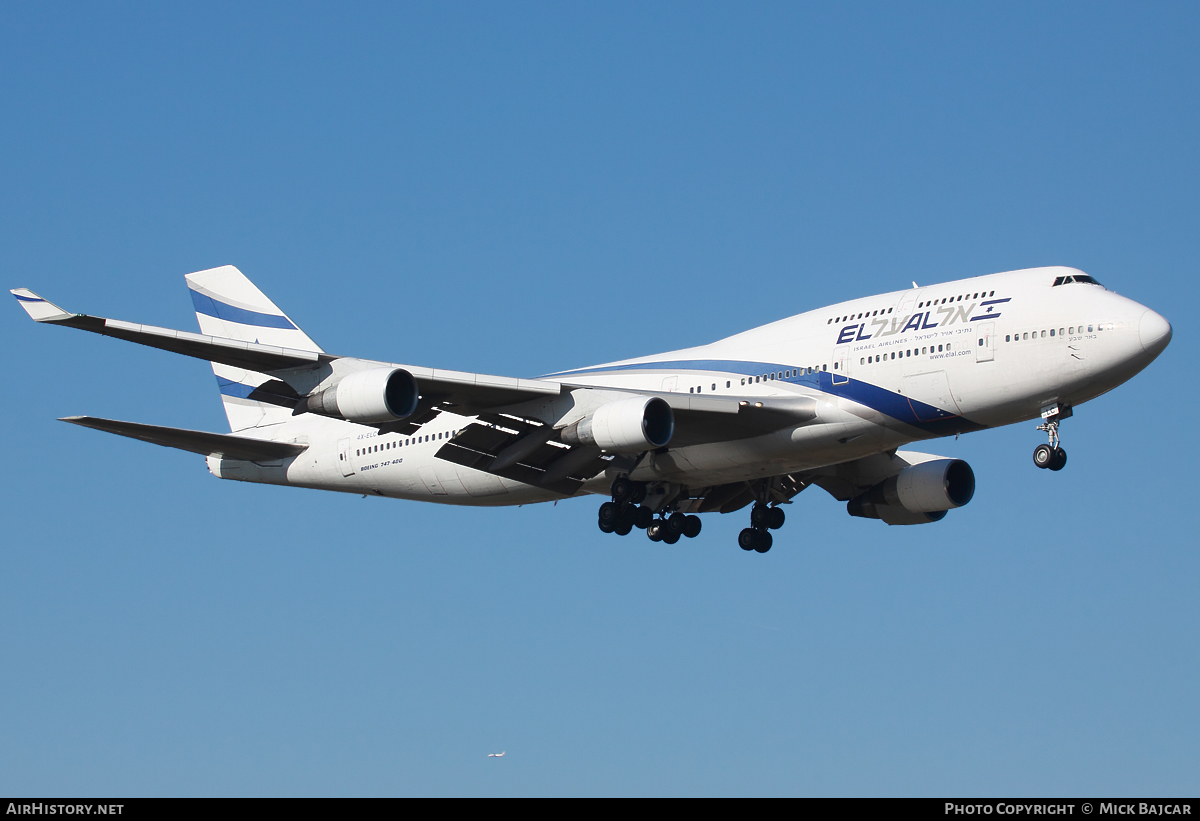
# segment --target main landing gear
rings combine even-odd
[[[779,529],[784,524],[786,516],[782,508],[778,507],[770,507],[764,503],[760,502],[755,504],[751,511],[751,527],[743,529],[740,533],[738,539],[739,546],[744,550],[748,551],[753,550],[763,554],[769,551],[773,543],[773,538],[769,531]]]
[[[1041,415],[1044,421],[1037,429],[1046,432],[1050,443],[1040,445],[1035,448],[1033,455],[1033,461],[1038,468],[1056,471],[1061,470],[1067,463],[1067,453],[1060,445],[1059,425],[1061,421],[1072,416],[1072,409],[1056,404],[1043,409]]]
[[[613,500],[600,505],[598,523],[600,530],[606,533],[614,532],[621,536],[628,535],[634,527],[645,530],[652,541],[674,544],[682,537],[695,538],[703,528],[699,516],[673,512],[668,515],[666,507],[658,512],[659,518],[655,519],[655,512],[650,506],[640,504],[646,499],[647,488],[645,483],[632,481],[625,477],[618,477],[612,484]]]

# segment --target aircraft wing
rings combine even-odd
[[[763,435],[812,420],[816,417],[816,400],[808,397],[708,397],[676,393],[654,393],[669,403],[675,415],[676,429],[669,446],[675,448],[712,442],[729,441]]]
[[[293,349],[181,331],[68,312],[26,288],[11,291],[26,312],[37,322],[71,327],[249,371],[277,376],[250,390],[249,398],[291,408],[295,406],[315,382],[328,373],[329,363],[339,359],[351,359],[316,351]],[[444,411],[470,416],[576,390],[612,390],[540,379],[524,379],[366,360],[358,360],[382,367],[398,367],[409,371],[418,382],[421,398],[417,411],[407,419],[376,425],[382,432],[412,433]],[[745,398],[620,389],[622,393],[660,396],[672,406],[676,419],[676,433],[670,445],[675,447],[758,436],[815,417],[815,401],[805,398]],[[297,372],[309,374],[307,378],[295,379]],[[312,369],[324,370],[313,379]]]
[[[849,501],[908,467],[925,462],[947,458],[931,454],[898,450],[880,453],[829,466],[771,478],[765,488],[766,494],[776,503],[786,503],[803,490],[814,485],[823,489],[839,501]],[[695,512],[717,511],[724,513],[735,511],[750,504],[756,499],[750,482],[736,482],[705,489],[695,506]]]
[[[477,422],[469,425],[436,452],[437,458],[571,496],[586,481],[603,471],[614,457],[605,457],[598,447],[582,445],[571,447],[556,439],[552,426],[508,413],[479,413]],[[708,442],[727,441],[761,435],[813,419],[816,415],[815,400],[806,397],[744,399],[671,393],[648,393],[671,403],[677,427],[668,447],[680,447]],[[752,498],[748,486],[741,483],[711,510],[732,502],[740,508]],[[785,500],[804,488],[804,483],[780,486]],[[614,458],[627,461],[637,458],[626,454]],[[587,389],[576,385],[575,390]]]
[[[874,454],[851,461],[807,471],[803,475],[807,481],[824,489],[838,501],[847,501],[911,466],[930,461],[947,459],[947,457],[913,451],[897,450]]]
[[[582,484],[605,469],[608,463],[603,457],[599,448],[584,445],[571,447],[560,442],[550,441],[554,432],[551,427],[508,415],[480,414],[477,422],[470,424],[437,451],[437,458],[513,480],[542,487],[567,496],[574,494]]]
[[[257,373],[270,374],[301,368],[314,368],[344,357],[318,352],[286,348],[162,328],[83,314],[70,313],[26,288],[10,290],[30,317],[38,322],[75,328]],[[409,371],[418,381],[426,410],[439,406],[467,414],[473,409],[492,408],[559,394],[563,388],[559,383],[378,362],[379,366],[402,367]],[[277,404],[293,405],[300,398],[282,390]]]
[[[75,328],[209,361],[263,373],[298,367],[312,366],[329,357],[323,354],[227,339],[87,315],[67,312],[29,290],[23,288],[10,291],[29,315],[38,322]]]
[[[298,455],[306,449],[307,445],[266,441],[227,434],[221,434],[82,416],[60,418],[62,421],[152,443],[157,445],[175,448],[207,456],[216,456],[235,460],[268,461]]]

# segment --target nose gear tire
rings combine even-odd
[[[1034,463],[1038,468],[1045,469],[1050,467],[1056,460],[1054,449],[1047,444],[1041,444],[1036,447],[1033,454],[1033,459]]]

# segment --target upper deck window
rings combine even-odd
[[[1100,286],[1101,284],[1091,276],[1081,274],[1072,276],[1061,276],[1056,278],[1053,284],[1055,286],[1072,283],[1080,283],[1091,284]]]

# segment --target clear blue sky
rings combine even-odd
[[[235,263],[330,352],[522,377],[699,343],[836,301],[923,283],[1038,265],[1073,264],[1174,322],[1174,343],[1147,371],[1063,424],[1070,465],[1057,475],[1033,468],[1034,423],[930,443],[925,449],[970,460],[979,480],[974,502],[937,525],[896,529],[854,518],[817,488],[798,497],[770,555],[744,554],[734,543],[745,513],[707,519],[702,537],[672,547],[598,532],[593,499],[492,512],[219,482],[196,457],[61,424],[55,417],[86,414],[210,430],[227,429],[207,364],[63,329],[35,327],[12,301],[0,322],[5,361],[0,622],[0,793],[67,795],[494,794],[1192,794],[1200,793],[1200,565],[1195,534],[1198,389],[1194,326],[1200,241],[1200,7],[1193,3],[619,4],[5,4],[0,11],[0,244],[6,288],[28,286],[72,310],[194,330],[183,273]]]

